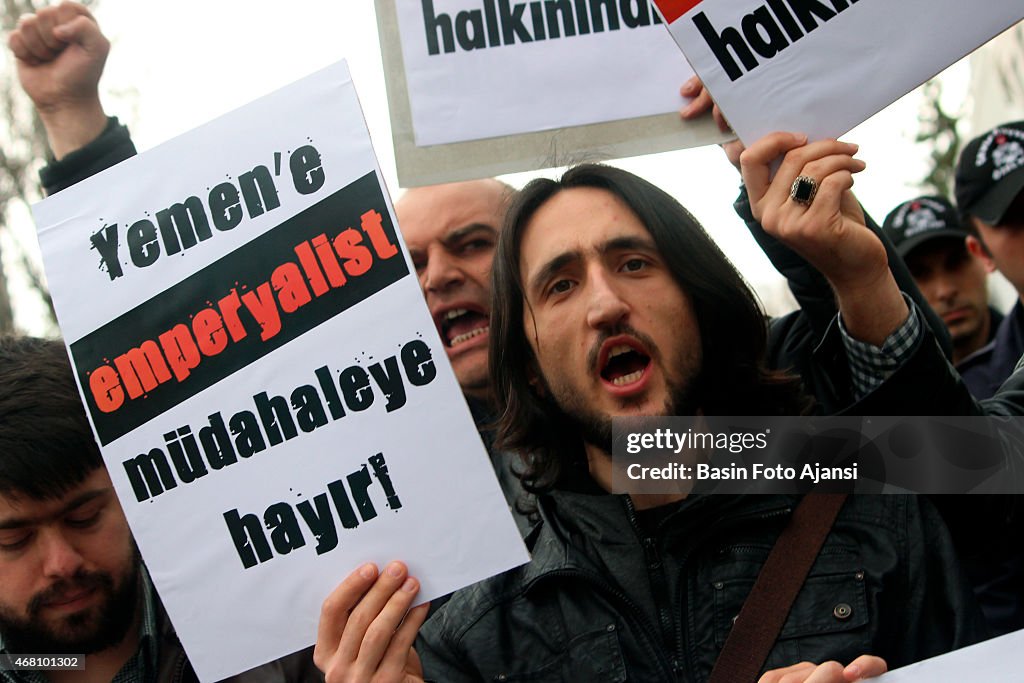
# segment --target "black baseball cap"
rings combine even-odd
[[[955,178],[955,196],[961,216],[975,216],[985,223],[992,225],[1000,225],[1007,210],[1016,198],[1024,189],[1024,121],[1005,123],[970,141],[960,155]]]
[[[901,257],[905,258],[910,251],[928,241],[938,238],[958,238],[962,240],[970,234],[964,227],[956,209],[948,200],[940,196],[923,196],[905,202],[897,207],[886,216],[882,227]]]

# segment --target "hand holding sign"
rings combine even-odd
[[[869,655],[862,655],[845,667],[834,661],[818,665],[808,662],[804,662],[788,667],[767,671],[757,683],[853,683],[878,676],[887,671],[887,664],[882,658]]]
[[[419,589],[419,582],[408,574],[407,566],[399,562],[391,562],[379,576],[375,564],[366,564],[348,576],[323,603],[313,661],[325,674],[328,682],[347,682],[370,681],[412,683],[423,680],[422,668],[412,645],[428,611],[429,603],[409,609]]]
[[[688,121],[701,117],[710,109],[720,132],[725,133],[732,133],[731,126],[725,118],[720,108],[712,99],[709,93],[698,76],[693,76],[680,87],[680,95],[693,99],[680,111],[680,118]],[[739,139],[735,138],[720,144],[731,164],[738,170],[740,170],[739,158],[745,147]]]
[[[824,140],[807,144],[807,136],[790,133],[773,133],[753,144],[740,157],[741,170],[754,215],[767,232],[802,256],[827,278],[835,291],[847,329],[856,338],[878,345],[907,318],[908,311],[889,269],[885,248],[875,234],[866,227],[863,211],[852,192],[853,174],[865,170],[864,162],[853,158],[858,146],[833,140]],[[816,192],[809,198],[802,197],[793,186],[799,177],[802,188],[816,186]],[[777,173],[772,177],[771,165],[779,155],[785,155]]]

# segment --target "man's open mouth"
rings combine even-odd
[[[472,339],[485,334],[489,331],[489,317],[483,313],[465,308],[455,308],[440,313],[436,319],[442,337],[449,348],[454,348]]]
[[[651,358],[643,351],[630,344],[619,343],[610,347],[604,356],[604,360],[600,372],[601,377],[606,381],[617,387],[629,385],[640,380],[650,364]]]

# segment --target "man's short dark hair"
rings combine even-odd
[[[94,439],[73,378],[72,370],[64,345],[59,341],[28,337],[0,336],[0,494],[42,500],[59,499],[104,463]]]
[[[538,209],[563,189],[586,187],[608,190],[630,207],[650,233],[671,274],[692,303],[701,338],[703,361],[694,386],[694,401],[706,415],[724,416],[802,414],[809,406],[796,377],[768,369],[765,360],[767,341],[767,318],[749,287],[695,218],[669,194],[627,171],[596,164],[585,164],[568,169],[560,180],[536,179],[520,190],[507,215],[494,258],[490,348],[490,372],[497,403],[497,445],[529,455],[523,485],[536,493],[552,487],[567,471],[566,466],[582,459],[582,443],[576,430],[561,411],[532,388],[531,377],[540,371],[523,326],[524,287],[520,275],[520,247],[525,228]]]

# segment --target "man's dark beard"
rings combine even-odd
[[[61,580],[33,597],[28,606],[28,618],[24,620],[0,611],[0,631],[3,635],[8,651],[29,654],[90,654],[104,650],[121,642],[134,620],[140,590],[138,562],[133,560],[131,570],[120,586],[115,586],[113,578],[106,572],[79,572],[69,579]],[[39,617],[45,602],[53,597],[84,589],[101,591],[105,597],[93,627],[83,632],[89,621],[89,615],[84,613],[71,614],[63,620],[58,632],[52,627],[41,622]]]
[[[613,426],[611,417],[591,410],[571,389],[559,387],[555,392],[544,376],[538,377],[543,387],[543,397],[555,415],[562,415],[567,430],[576,431],[584,442],[593,445],[611,456]],[[703,384],[703,371],[698,371],[695,377],[685,378],[681,386],[668,381],[668,396],[662,415],[669,416],[686,416],[696,414]],[[628,326],[624,325],[606,331],[595,344],[588,358],[588,365],[596,372],[598,349],[605,340],[618,334],[630,334],[645,343],[648,349],[654,349],[655,345],[649,337]],[[685,371],[683,362],[677,360],[678,370]]]
[[[612,454],[613,432],[612,417],[592,411],[578,401],[560,402],[555,400],[545,381],[546,398],[551,410],[563,416],[567,429],[576,431],[584,442],[593,445],[610,455]],[[692,392],[686,388],[670,387],[673,392],[668,399],[663,416],[693,415],[696,411]]]

